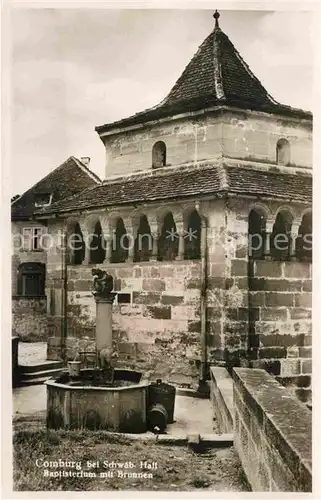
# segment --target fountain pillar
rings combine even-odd
[[[108,297],[95,296],[96,308],[96,340],[97,352],[100,353],[102,349],[113,349],[112,322],[112,305],[114,301],[116,294],[111,292]]]
[[[114,370],[115,361],[117,357],[117,353],[113,348],[112,323],[112,305],[116,294],[112,292],[114,284],[113,277],[103,270],[98,268],[92,269],[92,274],[94,277],[94,288],[93,293],[96,304],[96,349],[98,366],[102,369],[105,375],[110,380],[108,381],[113,382]]]
[[[116,294],[112,292],[113,288],[113,277],[102,269],[96,268],[91,270],[94,278],[93,293],[96,304],[96,321],[97,363],[95,367],[82,369],[77,377],[63,371],[57,380],[46,380],[47,390],[47,427],[55,429],[60,428],[88,429],[97,430],[101,429],[119,432],[126,432],[141,433],[147,430],[148,381],[142,380],[142,373],[133,370],[117,369],[116,365],[118,356],[117,349],[113,350],[112,319],[112,305]]]

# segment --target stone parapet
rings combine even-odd
[[[234,412],[233,407],[233,382],[232,378],[228,372],[224,367],[210,367],[210,397],[213,408],[213,413],[219,426],[219,430],[223,433],[233,433],[233,416]]]
[[[293,491],[312,492],[312,413],[309,409],[265,371],[256,369],[234,368],[233,372],[234,390],[234,445],[239,455],[245,473],[253,491],[279,491],[288,492]]]

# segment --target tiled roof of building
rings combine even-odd
[[[276,171],[270,170],[265,171],[261,170],[255,170],[250,168],[234,167],[226,167],[229,187],[229,192],[233,193],[244,194],[283,200],[291,202],[312,203],[312,175],[300,173],[292,174],[280,173]]]
[[[225,33],[217,25],[211,34],[206,38],[165,99],[158,105],[129,117],[112,123],[96,127],[97,133],[102,133],[116,128],[129,126],[167,117],[182,113],[195,111],[215,106],[223,105],[284,115],[310,119],[313,117],[310,112],[290,107],[279,103],[271,97],[260,82],[252,72]]]
[[[79,194],[56,203],[45,209],[38,211],[39,215],[90,209],[111,206],[115,207],[123,205],[169,200],[182,199],[195,196],[211,196],[216,197],[226,193],[242,195],[243,194],[306,203],[310,203],[312,199],[312,179],[310,175],[304,174],[285,174],[269,170],[255,169],[238,165],[234,166],[223,166],[217,163],[181,169],[177,168],[163,168],[107,181],[100,185],[87,189]]]
[[[52,194],[51,204],[55,204],[60,200],[66,199],[90,187],[94,187],[102,181],[85,165],[79,160],[72,156],[37,183],[22,195],[12,202],[11,207],[11,214],[12,220],[21,220],[30,218],[38,210],[35,204],[37,195],[46,194]]]

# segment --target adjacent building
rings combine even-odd
[[[35,215],[36,211],[50,206],[60,200],[68,198],[82,191],[89,186],[97,186],[102,181],[88,168],[89,158],[78,159],[74,157],[70,157],[22,195],[14,197],[11,204],[12,256],[12,297],[13,319],[13,332],[22,339],[30,341],[47,340],[48,334],[46,280],[47,248],[50,244],[50,232],[46,218],[38,221]]]

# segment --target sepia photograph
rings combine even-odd
[[[11,332],[12,398],[12,483],[14,492],[113,492],[117,491],[214,493],[219,492],[312,492],[312,169],[313,75],[312,10],[284,10],[226,9],[213,5],[206,9],[162,8],[11,8],[10,13],[10,45],[11,99],[10,103],[11,293],[11,330],[6,341],[8,353]]]

